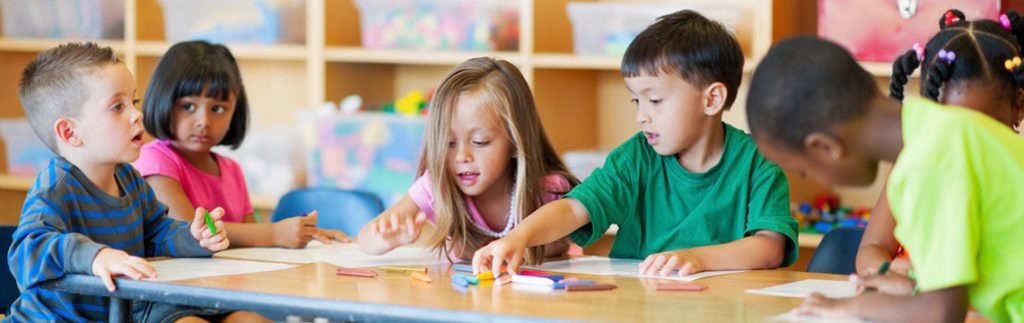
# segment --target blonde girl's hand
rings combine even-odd
[[[682,276],[698,273],[704,271],[703,264],[699,257],[688,250],[679,250],[650,254],[639,266],[639,272],[640,276],[668,276],[674,274]]]
[[[95,257],[91,266],[93,275],[100,277],[104,284],[111,293],[117,290],[113,280],[113,276],[125,276],[137,280],[145,278],[154,278],[158,275],[156,269],[148,262],[143,258],[132,256],[121,250],[107,247],[100,250]]]
[[[275,222],[271,224],[271,238],[273,245],[289,248],[304,248],[319,233],[319,229],[316,227],[318,219],[317,211],[313,211],[308,215],[291,217]]]
[[[496,240],[477,250],[474,254],[472,260],[472,267],[474,271],[474,276],[490,270],[495,277],[499,277],[501,273],[500,269],[504,261],[508,263],[507,271],[510,273],[517,273],[526,251],[526,243],[515,236],[508,235],[500,239]]]
[[[208,213],[212,224],[216,229],[216,235],[211,231],[208,224],[205,220],[207,212],[204,208],[200,207],[196,209],[194,218],[190,226],[190,230],[194,238],[198,240],[201,246],[212,251],[218,251],[226,249],[230,244],[226,234],[225,226],[221,219],[224,215],[224,211],[221,207],[216,208]]]
[[[379,236],[392,248],[411,244],[418,239],[422,231],[422,227],[426,222],[426,216],[423,212],[418,212],[414,215],[403,215],[393,212],[388,215],[383,215],[374,220],[372,225],[373,233]]]

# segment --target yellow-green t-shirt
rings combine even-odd
[[[896,223],[895,236],[909,251],[919,287],[923,292],[963,285],[967,286],[970,303],[987,317],[997,322],[1024,322],[1024,140],[1004,125],[984,114],[963,108],[943,106],[921,98],[907,98],[902,113],[903,148],[888,179],[888,197]]]

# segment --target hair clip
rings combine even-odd
[[[925,53],[925,48],[922,47],[919,43],[915,43],[912,47],[916,54],[916,56],[919,62],[923,62],[924,61]]]
[[[938,59],[945,61],[946,61],[947,64],[952,64],[956,57],[956,54],[952,51],[940,50],[937,55]]]
[[[1022,63],[1022,59],[1016,56],[1011,59],[1007,59],[1004,64],[1005,68],[1009,71],[1013,71],[1015,68],[1019,67]]]
[[[1011,23],[1007,15],[1003,14],[999,16],[999,21],[1001,25],[1004,29],[1009,30],[1011,29]]]
[[[950,10],[945,13],[945,25],[950,25],[960,19],[954,14],[952,10]]]

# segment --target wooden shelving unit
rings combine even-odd
[[[620,58],[581,56],[573,53],[572,28],[565,8],[570,0],[518,0],[520,11],[520,45],[517,51],[484,52],[421,51],[368,49],[361,46],[358,10],[352,0],[306,0],[305,44],[257,45],[227,44],[240,63],[251,105],[253,128],[295,125],[295,112],[328,101],[338,101],[350,94],[360,94],[370,108],[392,100],[414,89],[426,90],[434,87],[450,68],[471,57],[486,56],[499,57],[515,63],[531,83],[545,128],[558,151],[612,149],[637,131],[629,96],[619,73]],[[736,32],[746,55],[745,71],[750,73],[775,39],[790,34],[807,32],[803,19],[815,12],[796,0],[679,0],[686,5],[741,8],[741,17]],[[125,0],[125,39],[101,40],[101,44],[111,46],[118,52],[135,75],[140,96],[145,90],[159,57],[173,44],[164,38],[163,13],[158,0]],[[16,93],[20,71],[36,53],[61,43],[66,40],[0,38],[0,64],[5,72],[0,74],[0,118],[24,118]],[[747,127],[743,108],[747,84],[743,84],[735,104],[725,116],[727,121],[741,128]],[[272,209],[277,197],[254,197],[260,209]],[[3,173],[6,169],[0,169],[0,183],[21,181]],[[631,2],[627,0],[598,0],[602,2]],[[808,190],[795,185],[793,191]]]

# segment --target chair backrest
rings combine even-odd
[[[274,222],[306,213],[316,210],[318,214],[318,227],[339,230],[355,238],[362,226],[384,211],[384,205],[379,197],[371,193],[333,188],[315,187],[295,190],[282,196],[270,220]]]
[[[864,232],[864,228],[858,227],[838,227],[826,233],[813,255],[809,263],[806,272],[813,272],[847,275],[856,272],[855,262],[861,239]]]
[[[3,250],[0,271],[0,314],[6,313],[15,299],[20,295],[16,281],[10,271],[7,257],[12,241],[13,236],[16,226],[0,225],[0,250]]]

